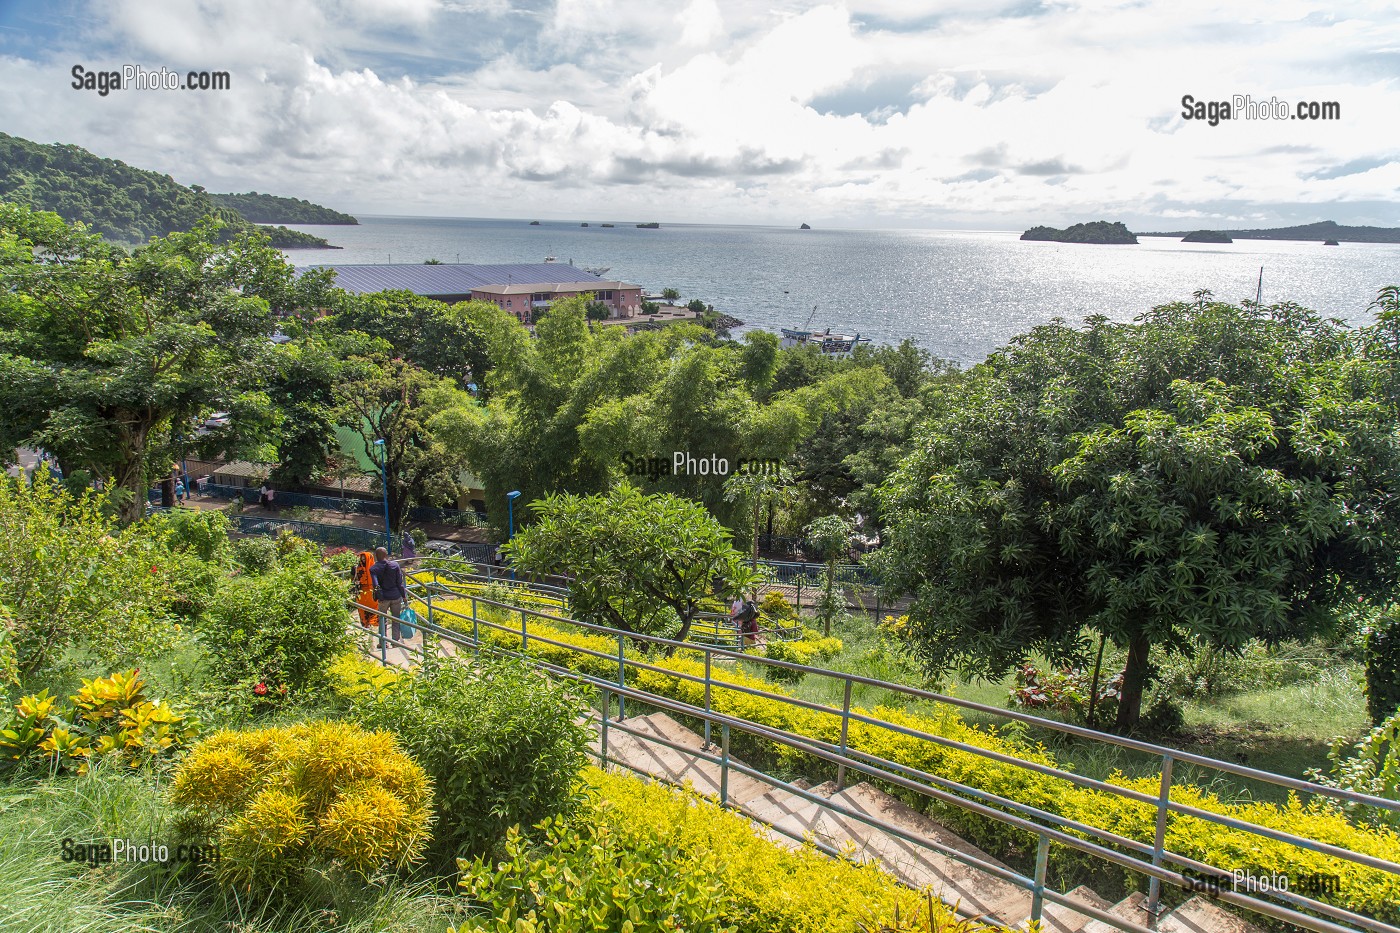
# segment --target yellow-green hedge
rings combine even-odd
[[[849,747],[1149,844],[1153,838],[1155,806],[1109,793],[1082,788],[1067,781],[870,725],[852,721],[848,737]],[[1174,816],[1169,823],[1168,848],[1180,854],[1228,870],[1243,869],[1258,877],[1284,873],[1293,879],[1314,873],[1339,877],[1340,891],[1322,896],[1328,902],[1390,922],[1400,921],[1400,877],[1195,818]],[[1400,863],[1400,836],[1391,830],[1361,828],[1322,803],[1234,804],[1187,784],[1173,787],[1173,801]],[[716,686],[711,690],[711,706],[716,712],[833,743],[840,739],[840,717]],[[608,679],[616,678],[616,639],[567,631],[540,623],[529,624],[528,653],[553,664]],[[855,709],[868,717],[1058,768],[1059,764],[1043,747],[1028,748],[1003,738],[995,730],[967,725],[952,708],[932,717],[890,708]],[[660,672],[630,670],[628,686],[702,707],[704,686]],[[1011,842],[1024,843],[1024,834],[996,821],[972,821],[967,824],[983,848],[1004,853]],[[768,682],[714,664],[711,680],[783,694],[783,690]],[[682,653],[669,659],[646,659],[654,666],[678,673],[703,677],[704,663]],[[520,635],[482,627],[483,641],[519,651]],[[1116,774],[1110,783],[1156,795],[1158,778],[1131,779]],[[612,659],[591,657],[535,640],[537,636],[610,655]],[[781,746],[772,750],[789,764],[801,755]],[[644,660],[628,649],[629,660]]]
[[[874,930],[893,923],[897,912],[904,924],[900,929],[971,930],[973,926],[959,922],[948,907],[934,900],[932,923],[924,924],[931,903],[874,866],[828,859],[809,847],[794,852],[758,835],[746,819],[731,811],[629,775],[607,774],[589,767],[583,777],[594,803],[586,818],[607,827],[623,844],[651,843],[675,849],[688,861],[711,860],[726,902],[720,912],[738,923],[740,930],[779,933],[850,933],[859,922]]]

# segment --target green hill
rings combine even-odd
[[[1321,221],[1309,224],[1275,228],[1222,230],[1217,232],[1233,239],[1289,240],[1296,241],[1320,241],[1335,240],[1341,242],[1376,243],[1400,243],[1400,227],[1350,226],[1340,225],[1333,221]],[[1154,233],[1140,233],[1139,236],[1162,237],[1174,237],[1186,235],[1181,232]]]
[[[220,205],[198,186],[187,187],[162,174],[133,167],[121,161],[102,158],[76,145],[44,145],[0,132],[0,199],[57,213],[69,222],[80,221],[112,240],[133,244],[143,243],[151,237],[190,229],[206,216],[216,216],[235,228],[244,228],[251,222],[237,210]],[[324,239],[282,227],[273,227],[266,230],[277,247],[332,248]]]
[[[236,210],[251,222],[262,224],[284,224],[357,225],[358,221],[355,217],[305,200],[278,196],[252,191],[244,194],[210,194],[211,198],[219,205]]]

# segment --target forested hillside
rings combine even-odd
[[[214,201],[221,206],[236,210],[251,222],[262,224],[287,224],[358,225],[356,217],[305,200],[251,191],[247,193],[210,194]]]
[[[190,229],[206,216],[218,217],[236,229],[247,226],[250,220],[235,209],[219,204],[200,188],[183,186],[167,175],[136,168],[118,160],[101,158],[76,145],[44,145],[0,132],[0,200],[58,213],[67,221],[80,221],[112,240],[141,244],[151,237]],[[275,247],[330,247],[324,239],[281,227],[267,229]]]

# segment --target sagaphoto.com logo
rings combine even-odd
[[[1274,96],[1266,100],[1257,100],[1248,95],[1234,95],[1228,100],[1204,100],[1187,93],[1181,99],[1181,115],[1184,120],[1203,122],[1215,127],[1224,121],[1335,121],[1341,119],[1341,104],[1336,101],[1298,101],[1291,104]]]
[[[194,70],[182,71],[168,68],[148,69],[138,65],[123,65],[120,69],[104,70],[89,69],[84,64],[74,64],[71,69],[71,87],[76,90],[92,92],[104,97],[115,91],[135,90],[224,91],[231,88],[231,77],[229,71]]]

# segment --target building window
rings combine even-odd
[[[506,302],[506,306],[508,307],[512,306],[512,300],[507,298]]]

